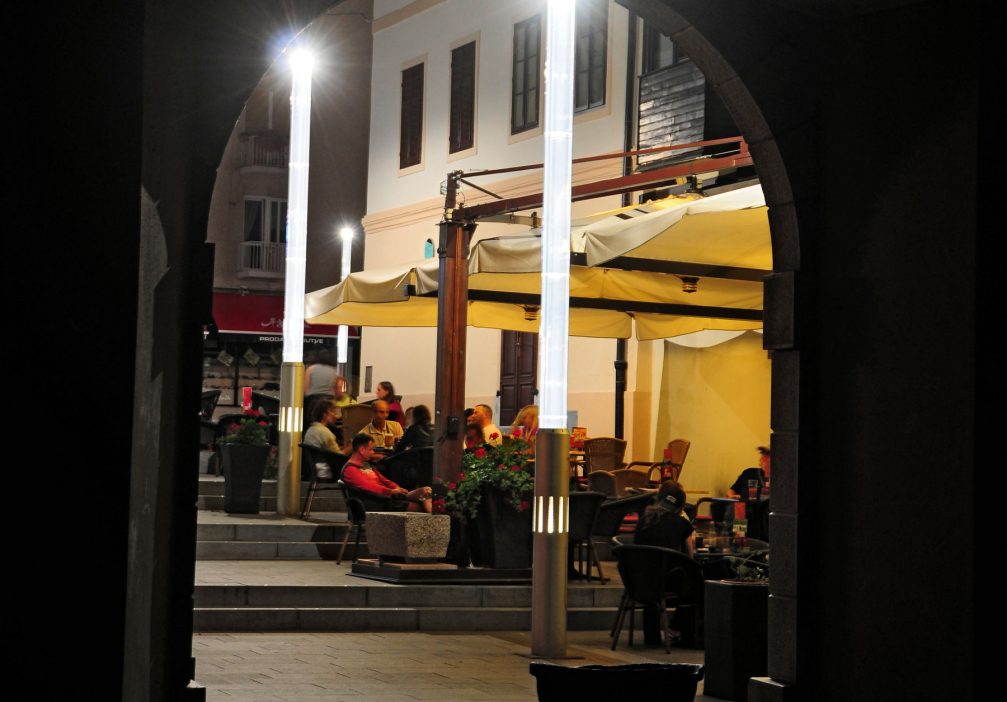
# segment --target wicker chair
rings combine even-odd
[[[627,442],[624,440],[611,437],[597,437],[584,440],[584,446],[586,470],[588,474],[596,470],[614,471],[625,467],[624,458]]]
[[[683,467],[683,465],[691,444],[689,440],[678,438],[669,442],[666,449],[667,458],[657,462],[643,461],[633,461],[626,467],[647,466],[650,474],[650,484],[655,485],[666,479],[679,480]]]
[[[588,476],[588,490],[595,492],[599,492],[609,497],[617,497],[617,490],[615,478],[611,472],[602,470],[591,472]]]
[[[649,473],[631,468],[626,468],[613,471],[611,473],[615,481],[615,495],[619,497],[626,496],[628,488],[647,488],[649,485]]]
[[[348,446],[357,433],[373,420],[374,413],[372,406],[367,404],[352,404],[341,408],[342,422],[342,437],[341,446]]]

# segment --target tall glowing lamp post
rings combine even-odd
[[[567,641],[567,564],[569,517],[569,443],[567,423],[571,170],[572,151],[575,0],[549,0],[546,30],[544,164],[542,257],[542,306],[539,341],[539,430],[536,442],[536,465],[533,529],[534,534],[532,656],[546,658],[566,657]]]
[[[354,231],[351,227],[345,226],[340,229],[340,235],[342,243],[341,280],[345,279],[350,272],[351,264],[352,245],[354,236]],[[337,363],[340,374],[346,377],[346,365],[348,361],[348,326],[340,324],[337,334]]]
[[[303,348],[304,310],[310,132],[311,92],[313,57],[310,51],[302,47],[293,49],[290,55],[291,81],[291,121],[290,132],[287,229],[282,361],[280,380],[280,436],[277,493],[277,513],[290,515],[297,514],[300,500],[300,441],[303,422]]]

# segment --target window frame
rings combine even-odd
[[[510,135],[517,135],[540,128],[542,101],[541,97],[542,79],[542,14],[536,14],[528,18],[514,24],[512,37],[511,106]],[[525,36],[525,53],[519,57],[518,52],[519,31],[524,31],[533,26],[535,30],[535,50],[533,56],[529,50],[531,44]],[[526,120],[529,113],[529,94],[534,90],[534,121]],[[519,95],[521,96],[522,112],[522,121],[518,123],[514,107]],[[529,76],[535,76],[535,85],[529,88],[526,84]],[[533,58],[535,62],[534,69],[530,72],[525,64]],[[522,75],[520,82],[517,78]],[[518,84],[522,89],[518,91]]]
[[[609,0],[582,0],[577,4],[575,46],[576,56],[574,78],[574,113],[578,114],[604,106],[607,101]],[[581,75],[585,76],[586,96],[582,95]],[[587,46],[585,58],[581,59],[581,54],[577,47]],[[600,86],[600,95],[592,96],[592,88]]]
[[[426,79],[426,57],[402,66],[400,73],[400,122],[399,172],[410,172],[422,168],[424,163],[424,118]],[[407,86],[407,80],[412,80],[415,82]],[[407,87],[413,91],[407,96]],[[415,160],[410,160],[410,156],[415,156]]]
[[[470,39],[452,47],[450,56],[449,119],[448,150],[449,156],[455,157],[469,151],[474,151],[476,143],[477,107],[479,57],[479,39]],[[456,67],[456,57],[468,59],[457,53],[471,48],[471,65],[464,67],[469,71],[468,75],[459,76]],[[466,131],[468,135],[458,133],[464,115],[458,115],[459,110],[458,99],[465,99],[469,102],[468,109],[468,119],[462,132]],[[462,85],[463,80],[469,85]],[[466,136],[468,141],[461,140]]]
[[[254,242],[286,244],[287,224],[286,210],[288,203],[287,198],[274,198],[266,196],[245,196],[242,227],[242,242]],[[248,238],[249,233],[248,220],[248,209],[249,203],[259,203],[261,207],[261,217],[259,231],[260,238]],[[273,222],[278,223],[274,230]]]

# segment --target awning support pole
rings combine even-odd
[[[470,222],[453,221],[450,214],[454,208],[458,174],[452,173],[448,177],[444,220],[440,223],[439,246],[438,253],[440,257],[436,365],[434,467],[437,475],[447,482],[455,481],[461,469],[461,459],[463,452],[465,393],[465,369],[467,329],[468,271],[469,242],[476,225]]]
[[[626,374],[628,365],[626,358],[627,348],[627,340],[617,339],[615,367],[615,384],[614,437],[624,439],[625,407],[625,394],[627,383],[627,378]]]

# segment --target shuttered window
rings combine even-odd
[[[512,100],[511,133],[515,134],[535,128],[539,123],[540,52],[540,16],[537,15],[514,26],[512,81]]]
[[[424,64],[420,63],[402,71],[402,90],[400,136],[400,168],[404,169],[419,164],[422,159],[423,111],[424,73]]]
[[[576,55],[575,82],[575,111],[585,111],[604,104],[606,89],[608,0],[582,0],[577,4],[575,49]]]
[[[474,41],[452,50],[451,65],[450,127],[449,134],[449,153],[456,153],[473,147],[474,143],[476,43]]]

